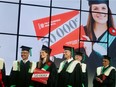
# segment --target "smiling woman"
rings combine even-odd
[[[116,36],[113,34],[112,34],[115,30],[114,22],[113,20],[112,13],[109,7],[109,1],[107,0],[88,0],[89,8],[90,6],[89,11],[90,11],[87,22],[87,25],[84,27],[85,29],[86,36],[83,37],[86,38],[87,41],[84,41],[84,48],[85,52],[88,57],[86,60],[86,62],[88,66],[90,73],[95,72],[95,69],[99,66],[101,65],[102,60],[102,56],[105,55],[109,55],[111,58],[113,67],[114,66],[116,66],[115,64],[116,62],[115,55],[116,57],[115,51],[116,53],[116,49],[114,49],[116,46]],[[113,28],[113,30],[112,31],[109,29]],[[110,31],[112,32],[109,32]]]
[[[39,77],[37,77],[36,80],[33,80],[34,79],[36,78],[34,77],[32,75],[32,79],[34,84],[34,87],[56,87],[57,75],[57,69],[55,64],[53,64],[55,63],[50,60],[50,54],[52,50],[50,50],[52,49],[48,47],[44,45],[43,45],[40,52],[40,60],[36,62],[36,69],[34,69],[39,71],[37,72],[41,72],[41,74],[39,73],[34,72],[33,75],[39,74],[37,75],[40,75],[38,76],[43,75],[43,78]],[[46,72],[48,74],[49,72],[49,76],[47,78],[46,76]],[[44,71],[45,72],[42,71],[43,69]],[[46,81],[45,79],[46,77]]]
[[[91,9],[93,13],[92,14],[93,18],[96,22],[97,23],[104,24],[105,23],[106,24],[107,19],[108,21],[108,8],[106,4],[93,4],[91,8]],[[97,12],[97,13],[96,14],[96,12]]]

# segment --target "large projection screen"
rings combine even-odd
[[[106,32],[100,36],[102,37],[97,39],[96,38],[88,40],[82,36],[87,36],[87,33],[85,29],[86,25],[87,25],[88,17],[91,12],[89,9],[88,0],[0,0],[0,58],[2,58],[5,60],[6,74],[7,75],[9,75],[11,70],[13,61],[16,60],[21,60],[21,51],[20,46],[24,45],[32,47],[32,56],[28,59],[35,62],[39,61],[39,53],[43,44],[52,47],[51,60],[56,63],[57,67],[59,67],[59,63],[63,60],[63,50],[62,46],[65,45],[74,46],[75,49],[81,51],[85,54],[86,58],[85,63],[87,63],[88,67],[88,71],[90,76],[89,79],[89,87],[92,86],[92,82],[96,67],[101,65],[102,63],[102,56],[105,55],[109,55],[112,59],[112,64],[115,68],[116,66],[116,26],[116,13],[115,6],[116,0],[109,0],[109,1],[108,5],[111,11],[111,13],[107,12],[108,18],[112,16],[114,21],[114,26],[112,26],[111,28],[109,20],[111,19],[108,19],[107,24],[108,28]],[[84,49],[84,44],[88,45],[93,44],[92,47],[92,51],[89,56],[85,48]],[[93,32],[95,30],[93,30],[89,32]],[[103,12],[100,13],[103,14]]]

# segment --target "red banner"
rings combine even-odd
[[[79,21],[80,16],[79,15],[79,11],[69,11],[71,12],[66,12],[61,14],[55,15],[54,14],[51,18],[51,25],[50,40],[50,48],[52,49],[51,56],[54,55],[59,54],[63,52],[63,45],[66,45],[71,46],[75,48],[83,47],[83,43],[80,44],[79,42],[81,37],[84,35],[85,35],[84,29],[83,26],[78,25],[80,24]],[[38,19],[33,21],[37,37],[38,36],[48,36],[49,34],[49,18],[51,17],[45,17],[47,18]],[[47,40],[44,38],[40,39],[42,38],[38,38],[38,40],[39,40],[44,44],[48,44],[48,40]],[[79,37],[79,33],[81,32],[81,34]]]
[[[63,38],[62,38],[56,43],[49,47],[53,48],[52,49],[52,51],[51,55],[58,54],[58,53],[62,53],[63,51],[63,45],[70,46],[75,48],[79,48],[79,31],[81,28],[81,38],[84,34],[85,36],[85,33],[82,25],[81,27],[80,27],[76,29],[72,32]],[[83,43],[82,44],[81,42],[80,47],[83,47]]]
[[[71,12],[67,12],[62,14],[55,15],[51,17],[51,32],[52,31],[63,24],[69,20],[73,17],[77,15],[78,13],[79,15],[79,11],[69,11]],[[49,33],[49,19],[50,17],[45,17],[47,18],[43,18],[35,20],[33,22],[35,29],[37,37],[38,36],[44,36]]]
[[[36,68],[34,71],[33,75],[32,76],[32,80],[35,81],[45,84],[47,84],[47,80],[48,80],[50,72],[46,71]]]

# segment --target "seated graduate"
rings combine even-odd
[[[36,69],[35,69],[35,72],[33,73],[32,80],[34,81],[34,87],[56,87],[57,86],[57,83],[56,82],[57,82],[57,69],[55,63],[50,60],[50,53],[51,53],[51,51],[53,50],[48,47],[44,45],[42,47],[41,51],[40,51],[40,58],[39,61],[36,63]],[[38,73],[38,76],[36,77],[37,74],[36,72],[41,72],[41,73]],[[36,80],[33,80],[33,79],[36,79]],[[36,73],[36,75],[34,73]],[[43,76],[43,78],[41,78]],[[37,77],[39,77],[37,78]],[[38,71],[37,71],[38,70]],[[45,76],[45,77],[44,77]],[[43,79],[44,78],[44,79]]]
[[[33,87],[31,79],[33,72],[36,66],[37,65],[33,62],[30,62],[28,58],[30,57],[28,56],[32,53],[30,53],[32,48],[30,47],[25,46],[21,46],[22,49],[21,54],[22,60],[17,61],[19,60],[13,62],[13,67],[11,71],[10,78],[10,87]]]
[[[115,67],[111,66],[111,58],[109,56],[105,55],[103,57],[103,63],[102,61],[103,65],[104,66],[101,66],[96,69],[96,73],[95,76],[93,80],[93,87],[115,87],[116,76],[114,75],[116,75],[116,71]]]
[[[4,59],[0,58],[0,87],[5,87],[6,85],[6,76],[5,73],[6,75],[5,68],[5,64]]]

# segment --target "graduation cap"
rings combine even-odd
[[[88,0],[88,2],[89,6],[93,4],[100,4],[104,3],[108,5],[108,0]]]
[[[19,48],[22,48],[22,51],[28,51],[30,54],[31,57],[32,55],[31,49],[33,48],[26,46],[22,46]]]
[[[44,45],[43,45],[41,50],[43,50],[49,54],[51,53],[52,49]]]
[[[110,57],[106,55],[105,56],[104,54],[103,59],[107,59],[107,60],[111,61],[111,57]]]
[[[83,53],[79,52],[75,52],[75,55],[83,56]]]
[[[74,52],[74,48],[69,46],[63,46],[64,51],[65,50],[68,50],[72,52],[72,49]]]
[[[63,46],[64,51],[65,50],[67,50],[71,51],[73,57],[74,55],[74,47],[67,46]]]
[[[84,54],[81,52],[79,52],[75,51],[75,55],[83,56],[82,57],[82,61],[85,61],[85,57],[86,58]]]

